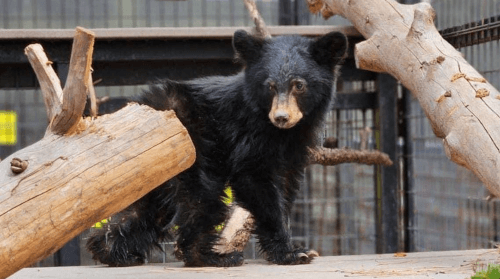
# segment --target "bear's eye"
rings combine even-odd
[[[303,83],[301,82],[296,82],[294,85],[296,90],[299,91],[303,91],[305,87]]]
[[[273,84],[269,84],[269,91],[274,92],[275,90],[275,85]]]

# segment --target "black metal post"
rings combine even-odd
[[[279,25],[294,25],[293,18],[293,3],[289,0],[279,0]]]
[[[403,162],[403,184],[404,206],[404,251],[409,252],[415,252],[415,237],[416,215],[416,211],[414,199],[414,182],[413,155],[413,145],[410,118],[412,114],[411,106],[412,104],[410,91],[404,88],[402,98],[402,111],[399,115],[402,122],[400,126],[400,131],[404,141],[403,152],[402,156]]]
[[[294,24],[297,25],[309,25],[310,23],[310,13],[307,2],[299,0],[295,0],[294,3],[294,12],[295,10],[294,17]]]
[[[376,222],[376,253],[393,253],[398,251],[398,238],[399,234],[398,225],[398,193],[397,164],[388,167],[378,166],[376,168],[375,194],[376,210],[375,214]],[[396,121],[397,117],[396,113],[397,101],[397,80],[386,74],[380,74],[378,78],[378,87],[379,95],[378,99],[379,107],[376,119],[376,143],[378,148],[396,162],[397,150],[397,125]]]
[[[308,9],[306,1],[279,0],[279,25],[308,25],[310,21],[310,16],[309,18],[310,13]]]

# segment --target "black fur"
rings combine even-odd
[[[219,254],[211,250],[218,237],[213,228],[227,218],[227,208],[220,199],[228,182],[232,187],[234,196],[238,204],[252,213],[256,220],[255,232],[268,261],[278,264],[296,264],[309,263],[311,258],[298,256],[308,251],[292,245],[288,228],[288,217],[307,164],[307,148],[315,145],[315,137],[333,96],[332,88],[336,65],[344,55],[347,45],[345,36],[339,33],[330,33],[316,40],[295,36],[279,37],[268,40],[256,38],[243,31],[237,31],[234,36],[233,43],[237,56],[245,65],[245,69],[237,75],[208,77],[185,82],[167,80],[132,100],[160,110],[174,109],[178,117],[187,129],[196,148],[196,161],[194,165],[170,181],[162,185],[113,219],[112,224],[99,231],[89,239],[87,246],[96,259],[111,266],[122,266],[142,264],[151,250],[158,246],[158,242],[171,238],[172,225],[177,225],[177,256],[185,262],[186,266],[234,266],[243,264],[241,253]],[[278,92],[286,92],[294,78],[305,80],[308,89],[295,97],[303,117],[293,128],[281,129],[270,123],[269,114],[274,94],[270,89],[269,82],[273,81]]]

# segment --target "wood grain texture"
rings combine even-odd
[[[430,121],[434,132],[443,142],[447,156],[456,163],[472,170],[495,196],[500,196],[500,108],[499,91],[483,78],[462,56],[458,51],[441,37],[434,24],[435,13],[430,4],[423,2],[413,5],[402,5],[393,0],[374,0],[370,1],[358,0],[308,0],[311,9],[327,16],[335,14],[343,16],[352,22],[355,27],[367,40],[355,45],[355,58],[359,68],[379,72],[387,72],[396,78],[415,95]]]
[[[40,141],[4,159],[0,164],[0,256],[0,278],[4,278],[23,267],[27,266],[53,253],[68,241],[93,224],[120,211],[165,181],[191,166],[195,159],[194,147],[187,132],[173,112],[160,112],[145,106],[133,104],[113,114],[103,116],[92,120],[88,118],[82,120],[81,130],[74,134],[62,136],[49,133]],[[10,171],[10,160],[15,157],[29,161],[29,166],[23,173],[16,175]]]

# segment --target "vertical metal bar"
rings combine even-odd
[[[312,185],[311,172],[310,168],[306,168],[305,175],[305,183],[303,192],[304,206],[304,228],[305,246],[306,248],[310,248],[310,221],[311,203],[310,194]]]
[[[188,1],[188,9],[189,23],[189,27],[193,27],[194,26],[193,19],[194,19],[193,14],[193,4],[192,2],[194,1]]]
[[[294,13],[295,17],[294,22],[295,25],[309,25],[310,23],[310,13],[306,1],[301,1],[295,0],[294,3]]]
[[[46,1],[46,13],[47,15],[51,15],[51,1]],[[53,17],[49,16],[47,18],[47,27],[50,28],[52,27],[52,18]]]
[[[222,18],[221,11],[222,7],[221,9],[221,3],[222,2],[218,1],[215,3],[216,11],[216,26],[221,26]]]
[[[492,227],[493,229],[493,239],[494,243],[498,243],[499,238],[498,235],[499,228],[498,215],[497,201],[492,201],[492,205],[493,217],[492,215],[493,221]]]
[[[398,213],[397,172],[397,164],[387,167],[377,166],[376,179],[376,209],[377,243],[377,253],[393,253],[398,251]],[[379,104],[377,120],[379,129],[376,139],[379,150],[389,155],[392,159],[396,158],[397,150],[397,127],[396,123],[397,87],[397,80],[386,74],[380,74],[378,78],[378,100]]]
[[[292,5],[291,0],[279,0],[279,25],[291,25],[293,24],[292,17]]]
[[[230,15],[230,26],[235,26],[235,14],[234,16],[235,10],[234,1],[229,1],[229,8],[230,12],[229,17]]]
[[[152,17],[151,0],[147,0],[147,2],[145,6],[146,12],[146,27],[152,27]]]
[[[61,18],[61,28],[66,28],[66,1],[61,1],[61,10],[60,14]]]
[[[207,5],[206,0],[202,0],[202,26],[207,26]]]
[[[38,9],[37,4],[37,0],[32,0],[32,8],[33,22],[33,26],[38,26],[38,15],[37,13]]]
[[[174,27],[178,27],[180,26],[179,9],[179,2],[174,2],[173,5],[174,5],[173,10],[174,14],[173,18],[174,16]]]
[[[95,4],[94,0],[90,0],[89,10],[90,16],[89,14],[90,20],[90,26],[91,28],[95,28],[96,26],[95,21],[96,23],[95,12]]]
[[[124,0],[118,0],[118,27],[123,27],[123,3],[122,1]]]
[[[132,27],[137,27],[138,21],[137,5],[137,1],[136,0],[132,0],[131,8],[132,10]]]
[[[109,6],[108,1],[104,1],[103,6],[104,4],[104,26],[105,28],[109,28],[110,17],[109,14]]]
[[[80,251],[80,246],[79,237],[76,237],[67,243],[60,249],[54,254],[54,266],[78,266],[81,264]]]
[[[336,218],[334,230],[334,234],[337,238],[334,244],[334,255],[342,255],[343,251],[342,250],[342,237],[341,239],[342,231],[341,232],[342,224],[342,218],[341,195],[341,183],[340,166],[336,165],[335,168],[335,174],[334,197],[335,201],[337,218]],[[341,136],[340,132],[341,128],[341,111],[336,109],[336,136],[340,147]]]
[[[3,28],[9,28],[9,11],[8,0],[3,0],[3,11],[6,11],[3,14]]]
[[[166,10],[165,8],[166,2],[161,1],[163,2],[158,2],[159,8],[159,10],[160,26],[164,27],[166,26],[166,22],[165,18]]]
[[[23,28],[23,18],[22,5],[22,1],[18,1],[17,4],[17,22],[18,28]],[[8,14],[7,10],[6,13],[7,14]]]
[[[405,88],[403,91],[402,107],[403,115],[398,116],[402,118],[401,131],[404,140],[403,153],[403,187],[404,203],[405,207],[404,212],[404,251],[409,252],[415,252],[415,238],[416,234],[415,225],[417,216],[415,215],[416,211],[414,199],[415,189],[413,157],[413,144],[410,117],[412,117],[412,112],[411,107],[412,103],[411,98],[411,92]]]

